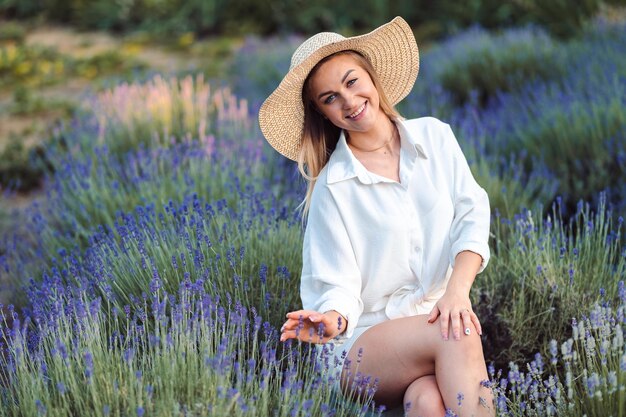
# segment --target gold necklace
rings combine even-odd
[[[360,148],[351,143],[348,144],[355,149],[360,151],[363,152],[374,152],[383,148],[386,146],[395,138],[396,134],[396,129],[394,125],[391,137],[382,145],[374,149],[368,150]]]

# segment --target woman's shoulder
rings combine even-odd
[[[328,180],[327,182],[329,165],[328,162],[322,169],[319,173],[315,181],[311,197],[312,201],[312,204],[318,205],[320,201],[324,202],[325,201],[332,197],[328,185]]]
[[[435,117],[429,116],[422,117],[402,120],[402,123],[409,129],[416,131],[416,133],[437,134],[444,133],[448,128],[449,130],[449,125],[443,121]]]
[[[428,116],[429,117],[423,117],[411,119],[407,119],[400,121],[412,139],[414,143],[419,144],[427,150],[438,150],[443,151],[446,147],[450,145],[450,140],[453,135],[449,124],[437,118]]]

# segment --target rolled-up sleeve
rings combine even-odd
[[[478,254],[482,257],[482,262],[478,273],[482,272],[487,265],[490,257],[490,251],[488,243],[490,222],[490,209],[488,196],[485,190],[475,181],[465,157],[449,125],[445,124],[444,135],[446,143],[445,149],[452,154],[451,165],[452,185],[451,189],[454,206],[454,216],[450,231],[451,250],[450,255],[450,265],[454,266],[456,256],[463,251],[468,250]]]
[[[341,213],[334,200],[330,191],[324,181],[318,181],[313,192],[303,244],[303,268],[301,278],[301,296],[303,304],[303,308],[323,312],[335,310],[347,319],[348,323],[344,336],[350,337],[363,310],[363,304],[360,297],[361,289],[361,276],[343,218],[351,213]]]

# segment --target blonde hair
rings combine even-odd
[[[310,80],[323,63],[338,55],[351,55],[357,62],[369,75],[379,95],[380,108],[389,119],[394,122],[398,121],[401,116],[389,101],[374,69],[369,60],[359,53],[351,50],[345,50],[330,55],[319,61],[310,72],[303,85],[302,96],[304,107],[304,123],[300,149],[297,161],[300,173],[307,181],[307,191],[304,200],[301,205],[303,212],[303,221],[306,217],[310,206],[312,194],[318,175],[327,163],[332,153],[335,149],[342,130],[326,119],[318,109],[313,99]]]

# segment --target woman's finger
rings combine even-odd
[[[295,330],[298,326],[302,326],[303,322],[297,319],[288,319],[283,325],[281,328],[281,331],[286,330]]]
[[[283,342],[289,339],[297,339],[304,342],[313,343],[324,343],[327,338],[326,336],[317,334],[316,328],[312,326],[308,326],[302,329],[290,330],[284,330],[281,334],[280,341]]]
[[[449,334],[450,314],[447,312],[441,312],[440,310],[440,321],[441,333],[442,337],[444,340],[448,340]]]
[[[478,335],[482,335],[482,328],[481,324],[477,315],[472,311],[471,314],[471,320],[473,323],[475,327],[478,334]]]
[[[295,319],[297,320],[301,318],[303,319],[307,319],[312,316],[320,316],[322,313],[312,310],[295,310],[297,311],[287,312],[286,317],[291,319]]]
[[[297,339],[308,342],[313,341],[318,338],[315,334],[315,330],[312,326],[307,328],[291,330],[284,330],[281,334],[280,341],[284,341],[288,339]]]
[[[289,339],[296,339],[307,342],[315,342],[320,338],[315,336],[315,328],[310,328],[308,329],[286,330],[282,332],[280,337],[280,341],[283,342]]]
[[[296,338],[296,334],[294,330],[284,330],[281,332],[280,339],[278,339],[282,342],[285,342],[286,340]]]
[[[471,328],[470,324],[472,323],[472,319],[470,310],[466,308],[462,309],[460,314],[463,324],[463,330],[465,335],[469,336],[471,333]]]
[[[451,321],[452,333],[455,340],[460,340],[460,336],[461,320],[460,314],[455,311],[457,310],[453,310],[450,315],[451,317]]]
[[[435,305],[429,314],[428,321],[428,323],[432,323],[436,320],[440,313],[439,310],[439,308]]]

